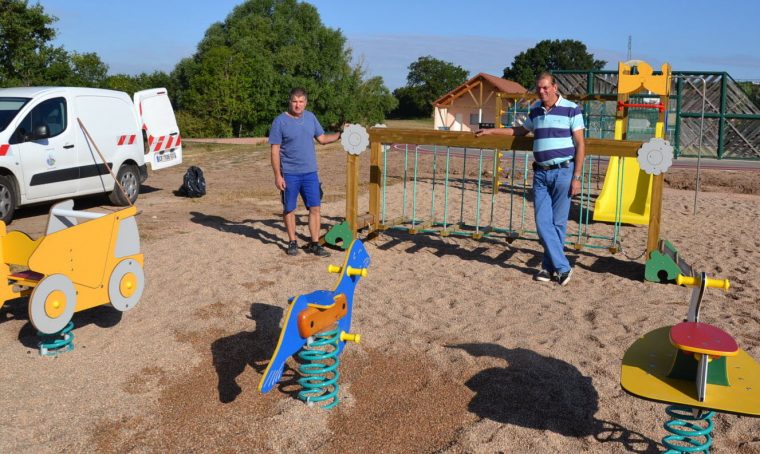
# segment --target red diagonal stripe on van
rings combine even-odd
[[[175,147],[179,147],[181,144],[181,136],[179,135],[177,136],[177,140],[175,146]]]
[[[152,146],[153,142],[155,138],[151,135],[148,138],[148,145],[151,146]]]
[[[0,145],[0,156],[5,156],[7,153],[9,149],[9,144],[2,144],[4,145]]]
[[[126,137],[127,136],[123,135],[119,138],[117,146],[118,145],[119,146],[123,145],[126,139]]]
[[[170,149],[174,140],[174,137],[169,135],[167,143],[165,148],[168,149]]]
[[[162,137],[159,137],[155,147],[154,149],[154,153],[156,151],[160,151],[162,148],[163,143],[165,138],[165,136],[160,136]]]
[[[128,144],[131,145],[135,142],[136,135],[130,135]]]

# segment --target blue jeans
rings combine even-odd
[[[544,249],[544,255],[542,261],[542,268],[550,272],[557,272],[562,273],[570,271],[571,267],[569,262],[564,253],[564,243],[571,201],[570,193],[574,166],[571,162],[569,167],[556,169],[544,170],[539,169],[534,172],[533,185],[535,221],[540,242]]]

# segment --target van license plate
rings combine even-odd
[[[158,155],[156,155],[156,161],[159,162],[163,162],[170,161],[176,159],[176,153],[174,152],[167,152],[169,153],[165,153]]]

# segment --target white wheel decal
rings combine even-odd
[[[54,274],[43,278],[33,290],[29,300],[29,318],[34,327],[43,334],[54,334],[64,329],[73,316],[76,303],[76,291],[72,282],[68,277],[62,274]]]
[[[145,286],[145,282],[144,273],[141,265],[135,259],[125,259],[118,264],[113,270],[109,279],[108,289],[108,293],[111,305],[117,310],[123,312],[133,308],[139,302]]]

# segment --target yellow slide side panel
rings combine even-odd
[[[657,122],[655,126],[655,137],[660,138],[664,138],[665,136],[664,122]]]
[[[621,199],[620,222],[628,224],[648,225],[650,216],[652,177],[641,170],[637,158],[623,158],[623,178]],[[614,222],[615,218],[618,199],[619,173],[619,166],[621,162],[618,157],[611,157],[608,166],[604,183],[600,194],[595,203],[593,221]]]
[[[615,140],[619,140],[619,141],[623,140],[623,134],[625,122],[625,120],[620,118],[616,118],[615,123]]]

